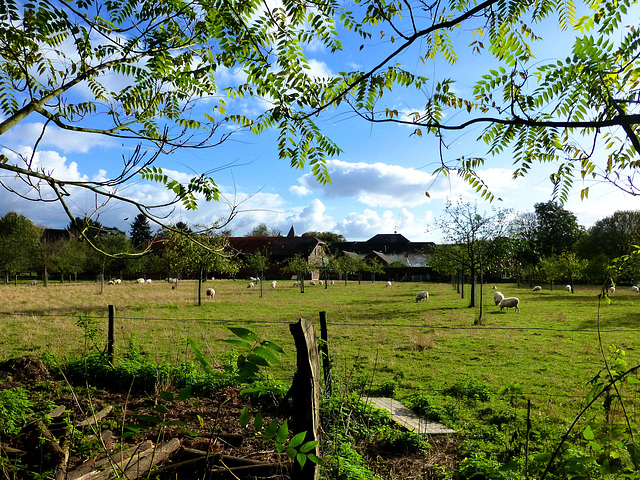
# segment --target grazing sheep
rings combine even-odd
[[[109,285],[115,285],[115,284],[114,280],[110,280],[106,283]]]
[[[133,283],[140,284],[145,284],[145,279],[143,278],[139,278]]]
[[[319,284],[320,286],[324,285],[324,284],[323,280],[319,280]]]
[[[300,282],[298,281],[294,281],[292,285],[294,287],[296,287],[300,285]]]
[[[335,282],[333,279],[331,282],[331,285],[334,285],[335,283]]]
[[[418,292],[415,297],[416,302],[419,302],[425,299],[428,301],[429,295],[427,291],[420,291],[422,292]]]
[[[114,280],[114,284],[118,285],[122,283],[122,280],[120,279],[114,279],[113,282]]]
[[[566,291],[571,292],[572,290],[571,285],[566,285],[565,287]]]
[[[492,289],[495,289],[493,290],[497,289],[497,286],[493,285],[495,286],[492,286]]]
[[[277,283],[277,281],[272,281],[271,283],[271,287],[272,289],[276,289]]]
[[[251,288],[254,287],[255,283],[254,285],[254,282],[249,282],[247,286],[247,288]]]
[[[506,308],[506,309],[508,313],[509,308],[511,308],[515,307],[516,312],[519,312],[519,299],[515,297],[508,297],[503,299],[502,299],[499,304],[500,310],[501,311]]]
[[[206,295],[207,297],[211,297],[211,299],[214,299],[216,291],[212,288],[207,288],[206,291]]]
[[[28,282],[28,286],[33,286],[37,285],[38,281],[36,280],[31,280]]]
[[[312,279],[309,283],[309,285],[314,286],[316,285],[316,282],[313,280]]]
[[[392,286],[392,282],[391,281],[387,281],[386,283],[386,287],[390,287]]]
[[[616,287],[612,286],[610,287],[609,288],[609,293],[611,294],[615,293],[615,288]]]
[[[543,290],[542,289],[542,287],[540,286],[534,286],[532,290],[534,292]]]
[[[632,291],[636,292],[640,292],[640,288],[639,287],[634,285],[634,286],[631,287]]]
[[[494,294],[494,302],[496,306],[500,304],[501,301],[505,298],[503,294],[501,292],[497,291]]]
[[[146,279],[145,283],[147,284],[151,284],[152,283],[152,279]]]

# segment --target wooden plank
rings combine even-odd
[[[391,419],[405,428],[416,433],[433,435],[440,434],[450,434],[455,433],[455,430],[449,428],[438,422],[433,421],[420,416],[408,408],[400,402],[392,398],[378,397],[363,397],[364,401],[371,404],[375,407],[389,411],[391,414]]]

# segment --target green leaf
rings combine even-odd
[[[241,412],[240,419],[240,423],[242,427],[246,427],[249,424],[250,420],[250,415],[249,411],[247,407],[244,407],[242,411]]]
[[[181,389],[177,398],[178,401],[184,401],[192,397],[192,387],[193,386],[189,385],[182,389]]]
[[[252,353],[247,356],[246,360],[256,365],[264,367],[269,367],[270,365],[268,361],[261,356]]]
[[[277,434],[276,435],[276,442],[283,444],[286,440],[288,436],[288,427],[286,419],[278,430]]]
[[[172,392],[166,391],[162,391],[159,395],[161,399],[165,400],[166,401],[173,401],[174,399]]]
[[[202,367],[204,371],[208,374],[213,375],[214,373],[204,356],[200,351],[197,345],[192,339],[188,338],[187,341],[188,344],[193,350],[196,358]]]
[[[300,446],[299,450],[304,453],[306,453],[314,449],[319,443],[319,441],[315,440],[307,442]]]
[[[310,453],[306,455],[308,459],[309,460],[318,465],[322,465],[322,460],[314,454],[312,453]]]
[[[552,457],[552,454],[548,452],[544,452],[546,453],[541,453],[534,456],[534,461],[542,463],[546,463],[549,462]]]
[[[291,460],[295,460],[296,457],[298,453],[295,449],[291,448],[285,448],[285,451],[287,455]]]
[[[302,453],[298,453],[296,456],[296,460],[297,460],[301,468],[303,468],[307,460],[307,456],[306,455]]]
[[[158,404],[153,407],[153,411],[154,410],[161,414],[165,414],[168,413],[169,410],[163,405],[162,404]]]
[[[260,344],[261,346],[277,352],[283,354],[285,354],[284,350],[276,344],[270,341],[266,340],[265,341],[261,341]]]
[[[160,423],[160,419],[158,417],[150,415],[146,415],[140,414],[135,417],[141,421],[149,423],[156,424]]]
[[[250,350],[252,346],[253,345],[242,340],[232,339],[225,339],[221,341]]]
[[[293,437],[289,443],[289,447],[291,448],[295,448],[303,443],[306,435],[306,431],[297,434]]]
[[[263,437],[268,440],[272,438],[276,435],[278,429],[278,425],[276,420],[272,420],[266,428],[263,433]]]
[[[250,342],[257,342],[258,338],[257,334],[252,331],[251,330],[239,327],[228,327],[234,334],[243,340]]]
[[[590,425],[587,425],[583,432],[583,437],[587,440],[594,440],[595,437],[592,429]]]
[[[253,353],[261,357],[268,362],[273,363],[278,363],[279,359],[272,353],[272,350],[259,346],[259,347],[254,348]]]

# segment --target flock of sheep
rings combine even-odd
[[[506,309],[507,313],[510,308],[514,308],[516,312],[519,312],[519,299],[516,297],[505,297],[501,292],[497,291],[494,294],[494,304],[499,307],[501,312]],[[428,291],[420,291],[415,296],[415,301],[420,302],[424,300],[428,301],[429,297]],[[210,287],[206,289],[206,296],[213,300],[216,294],[215,289]],[[250,281],[247,285],[247,288],[253,288],[260,280],[260,278],[250,277]],[[151,279],[138,278],[133,282],[136,284],[148,284],[153,283]],[[177,286],[178,278],[167,278],[166,281],[171,284],[173,289]],[[121,279],[113,279],[108,281],[108,285],[116,285],[122,283]],[[542,290],[542,286],[534,286],[531,291],[537,292]],[[275,290],[278,282],[275,280],[270,283],[271,288]],[[615,287],[611,285],[608,289],[610,294],[615,293]],[[630,288],[635,292],[640,292],[640,288],[634,285]],[[572,293],[572,285],[566,285],[565,290]],[[309,286],[314,286],[318,283],[314,280],[308,282]],[[391,287],[393,282],[387,281],[384,287]],[[300,281],[294,281],[292,285],[295,287],[300,285]],[[318,285],[324,285],[323,280],[319,280]],[[334,285],[335,281],[332,280],[329,284]],[[498,289],[494,285],[492,289]]]

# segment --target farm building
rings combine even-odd
[[[322,263],[322,258],[327,256],[325,249],[325,243],[313,237],[297,237],[291,230],[286,237],[228,237],[228,246],[241,258],[258,252],[269,256],[269,268],[265,273],[265,277],[272,278],[282,278],[281,268],[287,263],[289,259],[297,255],[307,260],[308,264],[315,265]],[[242,268],[237,277],[254,275],[255,273]],[[311,278],[317,280],[320,273],[316,271],[312,273]]]
[[[412,242],[400,234],[378,234],[366,241],[334,242],[328,246],[333,256],[347,255],[365,259],[374,259],[383,265],[385,274],[377,278],[398,281],[417,281],[428,280],[431,275],[431,269],[428,262],[428,256],[435,246],[434,242]]]

